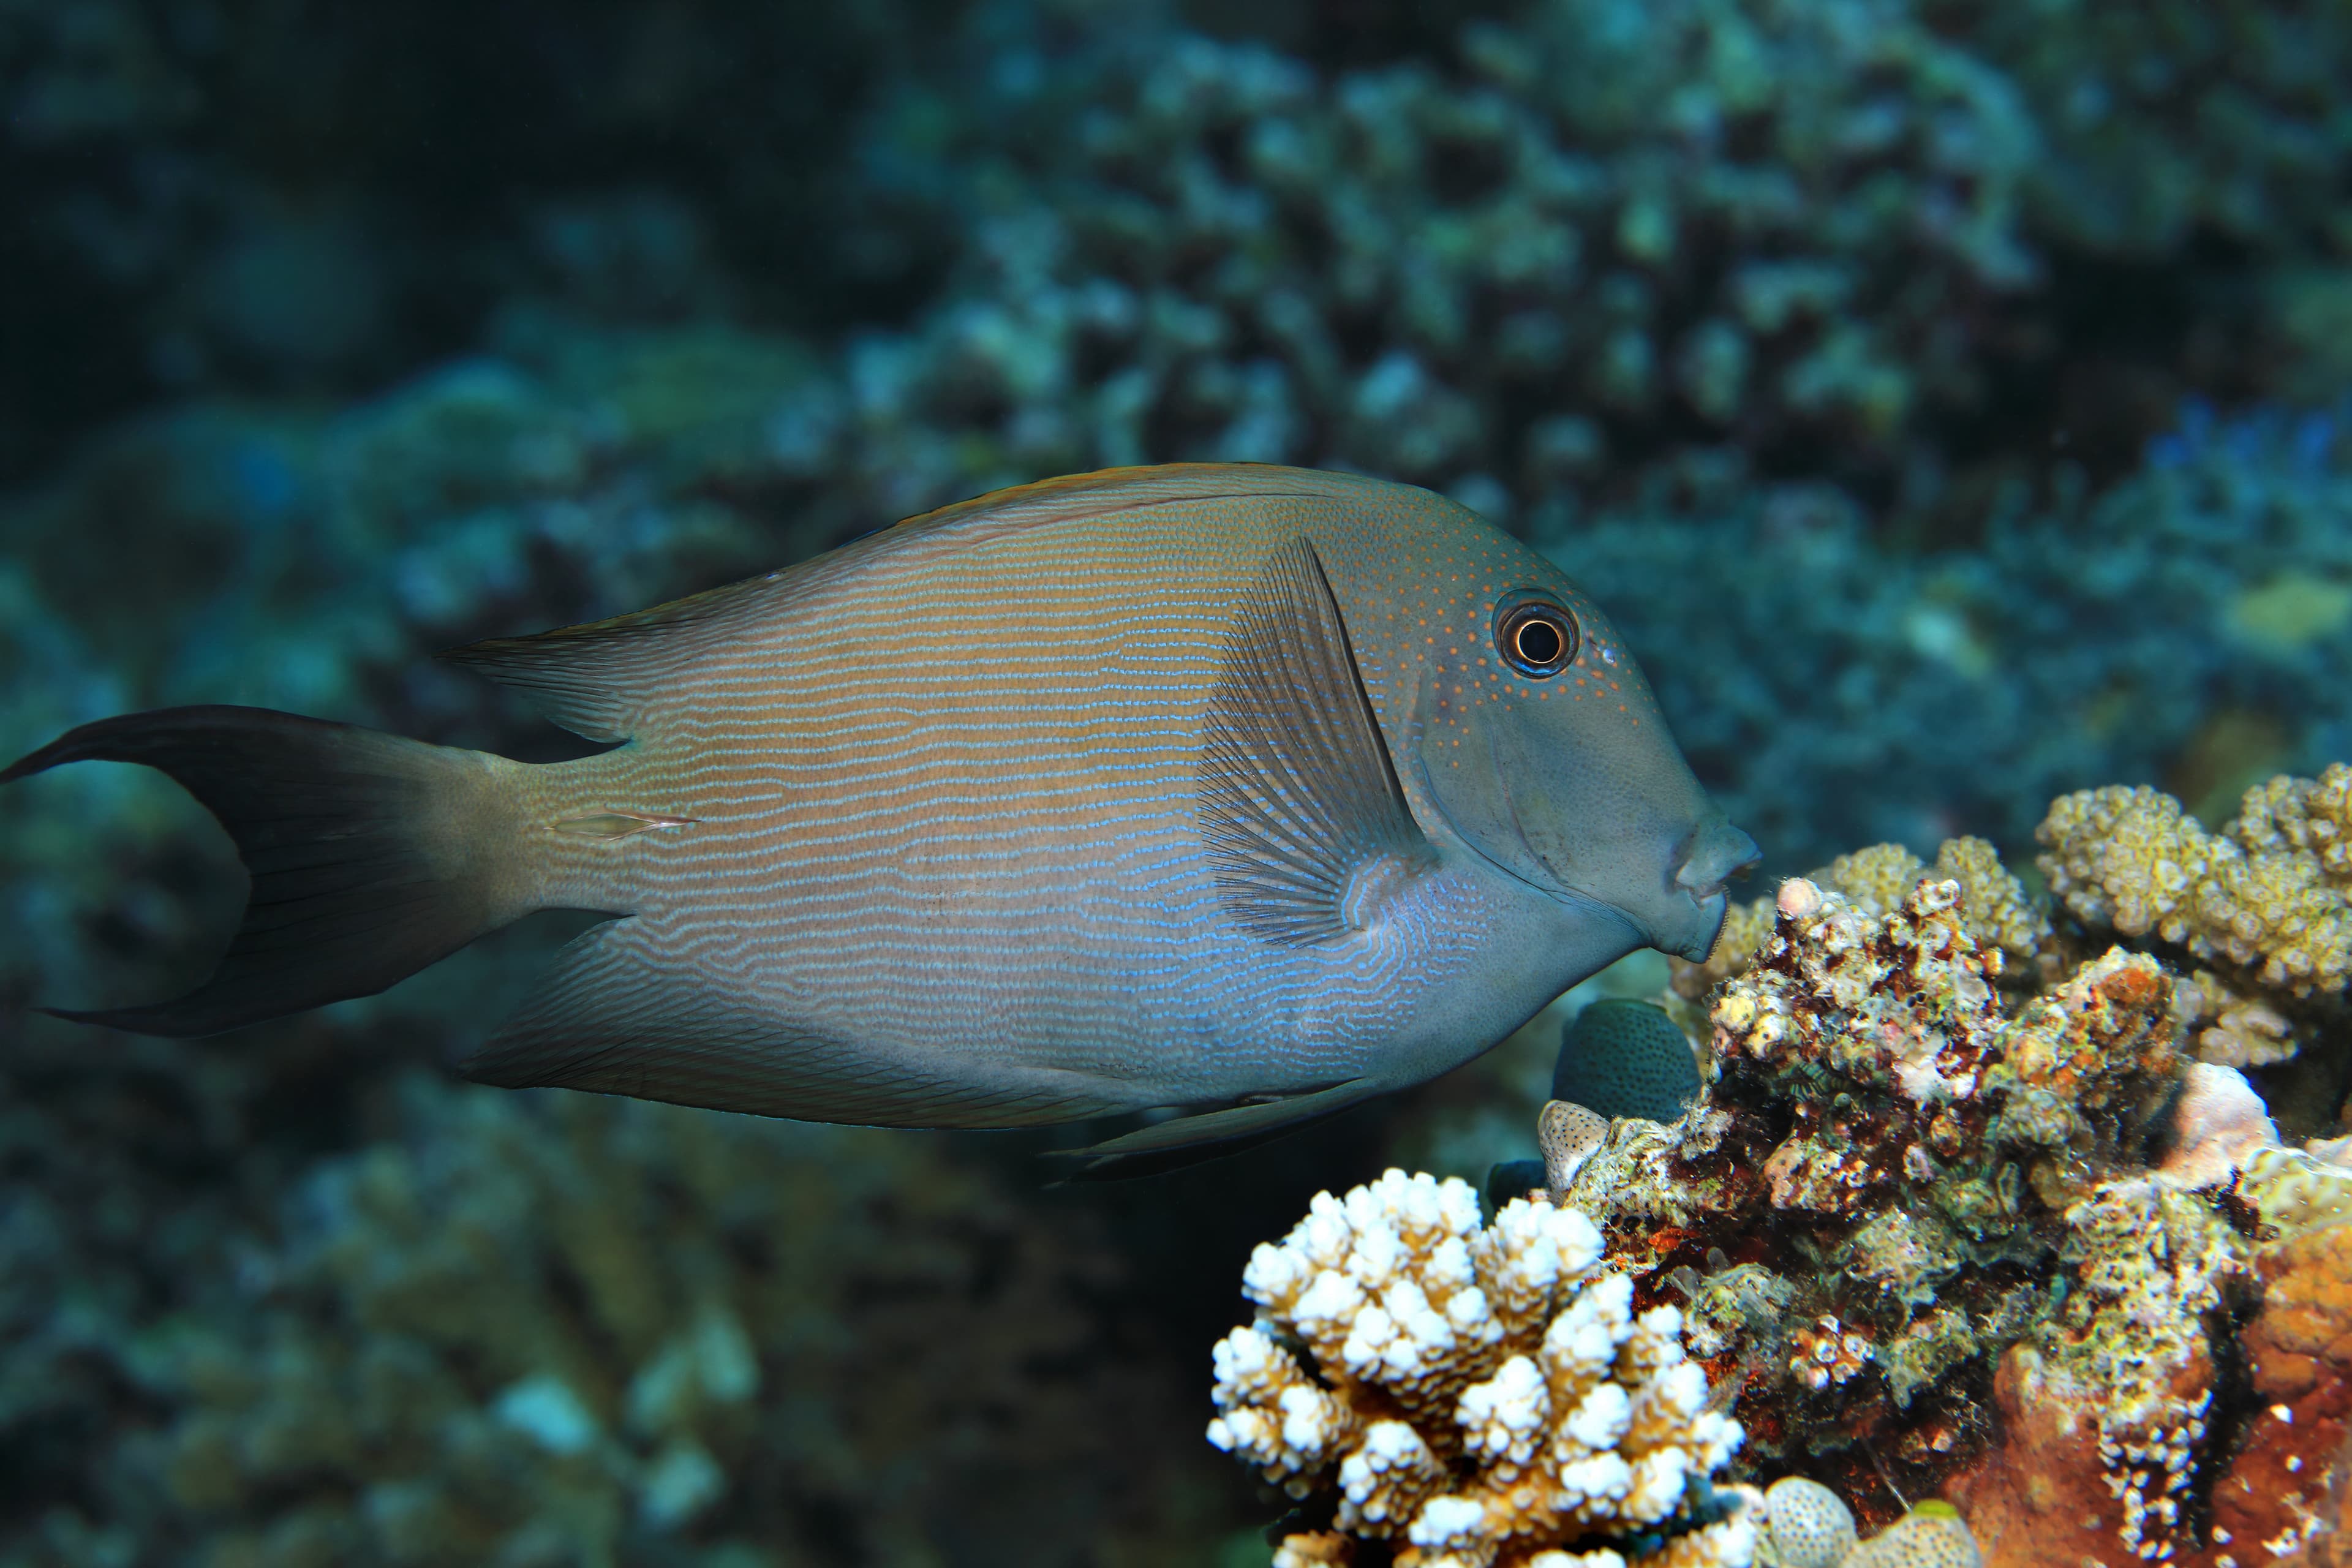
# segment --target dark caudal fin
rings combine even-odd
[[[51,1009],[60,1016],[140,1033],[183,1037],[209,1034],[380,991],[535,907],[515,894],[514,837],[498,769],[513,766],[482,753],[445,748],[360,728],[248,707],[203,706],[148,711],[85,724],[0,773],[0,784],[72,762],[103,760],[145,763],[174,778],[214,815],[233,838],[252,881],[243,921],[212,977],[188,995],[158,1005],[81,1012]]]

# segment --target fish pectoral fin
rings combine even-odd
[[[1435,855],[1412,816],[1359,673],[1338,604],[1311,543],[1302,536],[1273,554],[1245,596],[1223,654],[1210,700],[1199,778],[1202,822],[1220,903],[1239,924],[1269,942],[1300,947],[1338,940],[1370,922],[1383,899]]]
[[[1062,1178],[1067,1182],[1130,1178],[1155,1174],[1239,1152],[1355,1106],[1381,1091],[1381,1087],[1365,1079],[1356,1079],[1308,1092],[1168,1120],[1089,1147],[1050,1152],[1045,1158],[1084,1162]]]

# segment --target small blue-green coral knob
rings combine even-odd
[[[1638,1118],[1664,1123],[1675,1121],[1700,1089],[1700,1080],[1690,1042],[1661,1008],[1638,1000],[1609,999],[1589,1004],[1564,1030],[1553,1081],[1552,1098],[1581,1106],[1606,1119]]]

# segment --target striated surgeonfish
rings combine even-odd
[[[174,1002],[62,1016],[152,1035],[202,1036],[379,990],[538,909],[604,912],[462,1069],[496,1086],[556,1085],[821,1121],[964,1128],[1039,1125],[1157,1107],[1192,1110],[1100,1147],[1126,1157],[1264,1132],[1426,1079],[1488,1049],[1572,984],[1642,944],[1702,959],[1725,917],[1724,882],[1757,857],[1691,775],[1618,632],[1562,571],[1454,502],[1376,478],[1250,465],[1172,465],[1056,479],[942,508],[779,573],[600,623],[470,646],[443,656],[523,692],[557,723],[611,749],[537,765],[268,710],[206,705],[87,723],[1,773],[0,783],[89,758],[144,763],[180,781],[228,830],[251,877],[244,919],[211,978]]]
[[[1660,1006],[1634,999],[1607,998],[1589,1003],[1564,1029],[1553,1077],[1552,1099],[1582,1106],[1603,1119],[1638,1118],[1663,1123],[1676,1121],[1701,1089],[1701,1079],[1689,1039]]]

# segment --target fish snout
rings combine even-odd
[[[1704,823],[1685,842],[1673,880],[1700,901],[1724,891],[1727,882],[1752,868],[1760,859],[1760,851],[1751,837],[1719,815]]]
[[[1696,963],[1706,961],[1727,913],[1727,883],[1752,868],[1760,859],[1760,851],[1751,837],[1718,814],[1701,825],[1685,842],[1672,881],[1688,896],[1695,919],[1678,933],[1685,939],[1681,946],[1669,949]]]

